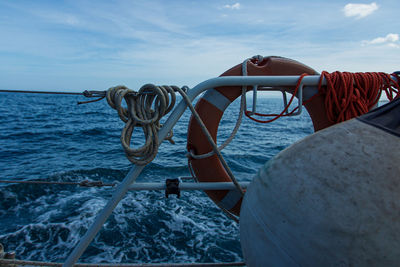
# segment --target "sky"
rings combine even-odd
[[[400,69],[400,21],[399,17],[400,0],[374,1],[321,1],[287,0],[279,1],[221,0],[187,1],[179,0],[157,1],[125,0],[103,1],[17,1],[0,0],[0,89],[27,90],[43,90],[81,92],[85,90],[105,90],[110,87],[122,84],[136,90],[146,83],[194,86],[203,81],[217,76],[233,66],[254,55],[272,55],[288,57],[299,61],[319,71],[381,71],[389,73]]]

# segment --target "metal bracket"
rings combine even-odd
[[[247,113],[250,115],[254,115],[256,113],[257,97],[257,91],[258,85],[253,85],[253,89],[252,87],[253,93],[253,98],[252,111]]]
[[[174,179],[166,179],[166,184],[165,195],[167,199],[170,194],[174,194],[177,195],[178,198],[180,198],[180,191],[179,184],[180,182],[178,178]]]
[[[247,111],[247,114],[252,115],[254,115],[256,112],[257,98],[257,94],[258,90],[263,91],[279,91],[282,93],[283,99],[284,108],[285,110],[288,105],[287,100],[286,89],[280,89],[273,87],[267,87],[255,85],[253,85],[253,98],[252,111]],[[288,115],[290,110],[286,110],[285,114],[289,116],[295,116],[300,115],[302,111],[303,99],[303,89],[304,85],[302,80],[301,82],[296,96],[298,100],[298,110],[290,115]]]

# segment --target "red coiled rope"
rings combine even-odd
[[[312,100],[317,95],[323,94],[325,101],[325,107],[328,119],[335,124],[361,115],[367,113],[370,109],[376,105],[383,91],[385,91],[387,98],[391,101],[400,96],[400,90],[399,83],[392,79],[390,75],[382,72],[352,73],[335,71],[337,72],[329,73],[323,70],[318,86],[318,93],[308,100],[304,102],[304,104]],[[299,107],[295,108],[287,114],[284,114],[289,108],[298,90],[302,79],[308,74],[302,74],[298,81],[293,94],[288,104],[280,114],[268,114],[254,113],[258,116],[269,117],[274,117],[265,121],[259,120],[250,116],[250,111],[245,111],[245,115],[256,122],[263,123],[269,123],[281,117],[288,116],[294,113]],[[326,86],[321,85],[324,77],[326,81]],[[391,74],[397,77],[397,80],[400,81],[399,74]]]
[[[389,101],[400,96],[399,88],[399,84],[388,74],[380,72],[354,73],[344,72],[337,72],[329,73],[323,70],[318,87],[319,93],[325,95],[325,107],[328,119],[334,123],[342,122],[366,113],[377,104],[382,93],[384,90]],[[324,77],[326,80],[326,86],[321,86]]]

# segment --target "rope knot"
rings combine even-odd
[[[112,108],[116,109],[121,120],[126,123],[121,135],[121,143],[128,159],[133,163],[139,165],[145,165],[151,162],[155,157],[158,151],[159,140],[158,137],[158,132],[161,128],[160,119],[165,115],[170,112],[175,104],[176,100],[175,92],[178,87],[174,86],[157,86],[153,84],[145,84],[136,92],[122,85],[110,88],[107,92],[107,101]],[[141,127],[145,137],[145,142],[140,148],[131,148],[131,141],[133,133],[135,127]],[[172,130],[165,139],[173,143],[172,136],[173,136]],[[126,104],[123,104],[123,99]]]
[[[89,91],[87,90],[86,89],[83,93],[84,96],[87,97],[92,97],[93,94]]]

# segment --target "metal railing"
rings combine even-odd
[[[186,92],[191,102],[203,92],[209,89],[225,86],[251,86],[254,88],[253,93],[253,112],[255,113],[256,100],[257,96],[257,90],[261,91],[281,91],[284,95],[284,102],[286,106],[288,101],[285,101],[285,96],[286,89],[281,89],[290,86],[292,87],[296,85],[300,76],[226,76],[207,80],[199,84]],[[140,174],[145,166],[134,165],[123,180],[117,187],[109,201],[103,209],[97,216],[94,222],[68,257],[63,266],[73,266],[101,228],[114,209],[128,191],[135,188],[146,187],[142,184],[134,184],[137,178]],[[317,86],[320,79],[320,75],[310,75],[303,78],[297,96],[299,100],[299,110],[296,115],[300,114],[302,101],[310,98],[318,92]],[[178,121],[188,106],[183,100],[175,108],[158,133],[159,143],[160,144]],[[152,185],[156,188],[165,189],[156,185]],[[326,81],[322,80],[322,85],[326,85]],[[149,183],[148,189],[152,190],[150,185]],[[229,187],[235,188],[231,184]],[[223,186],[227,186],[224,182]],[[223,189],[220,186],[219,190]],[[210,185],[203,185],[205,187]]]

